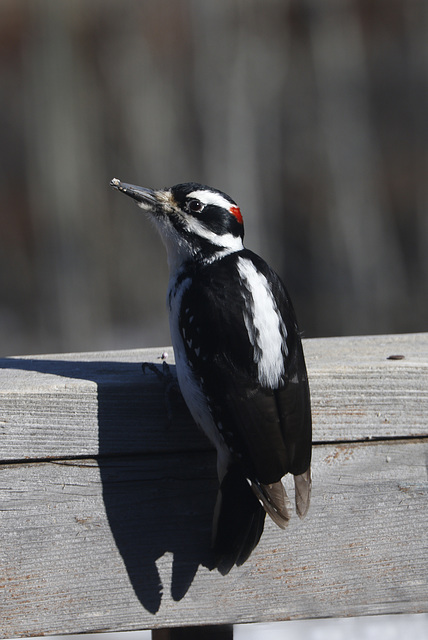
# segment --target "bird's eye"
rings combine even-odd
[[[200,200],[194,199],[189,201],[188,205],[189,211],[197,213],[202,211],[204,207],[204,205]]]

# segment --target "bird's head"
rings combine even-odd
[[[218,190],[196,183],[182,183],[166,189],[154,190],[124,183],[115,178],[110,183],[112,187],[133,198],[141,209],[147,212],[157,228],[167,249],[170,269],[175,270],[188,260],[200,260],[208,262],[243,248],[242,242],[244,233],[243,222],[239,208],[229,196]]]

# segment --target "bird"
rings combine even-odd
[[[310,505],[312,430],[310,395],[307,372],[300,334],[291,300],[279,276],[262,258],[243,246],[244,224],[240,209],[234,200],[224,192],[195,182],[177,184],[171,188],[153,189],[127,184],[115,178],[109,183],[113,188],[133,199],[155,225],[166,248],[169,271],[167,306],[179,388],[194,420],[217,450],[217,472],[219,484],[212,525],[212,543],[215,567],[224,575],[247,560],[259,542],[264,528],[266,513],[282,530],[287,526],[293,510],[281,479],[289,472],[294,478],[295,508],[300,519],[305,516]]]

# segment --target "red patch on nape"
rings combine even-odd
[[[242,215],[238,206],[232,206],[229,208],[229,212],[233,215],[234,215],[237,220],[240,224],[243,224],[243,220]]]

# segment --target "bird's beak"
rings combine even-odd
[[[158,200],[154,191],[150,189],[129,184],[121,182],[118,178],[113,178],[110,183],[110,186],[127,195],[131,197],[139,203],[141,203],[144,205],[154,206],[158,204]]]

